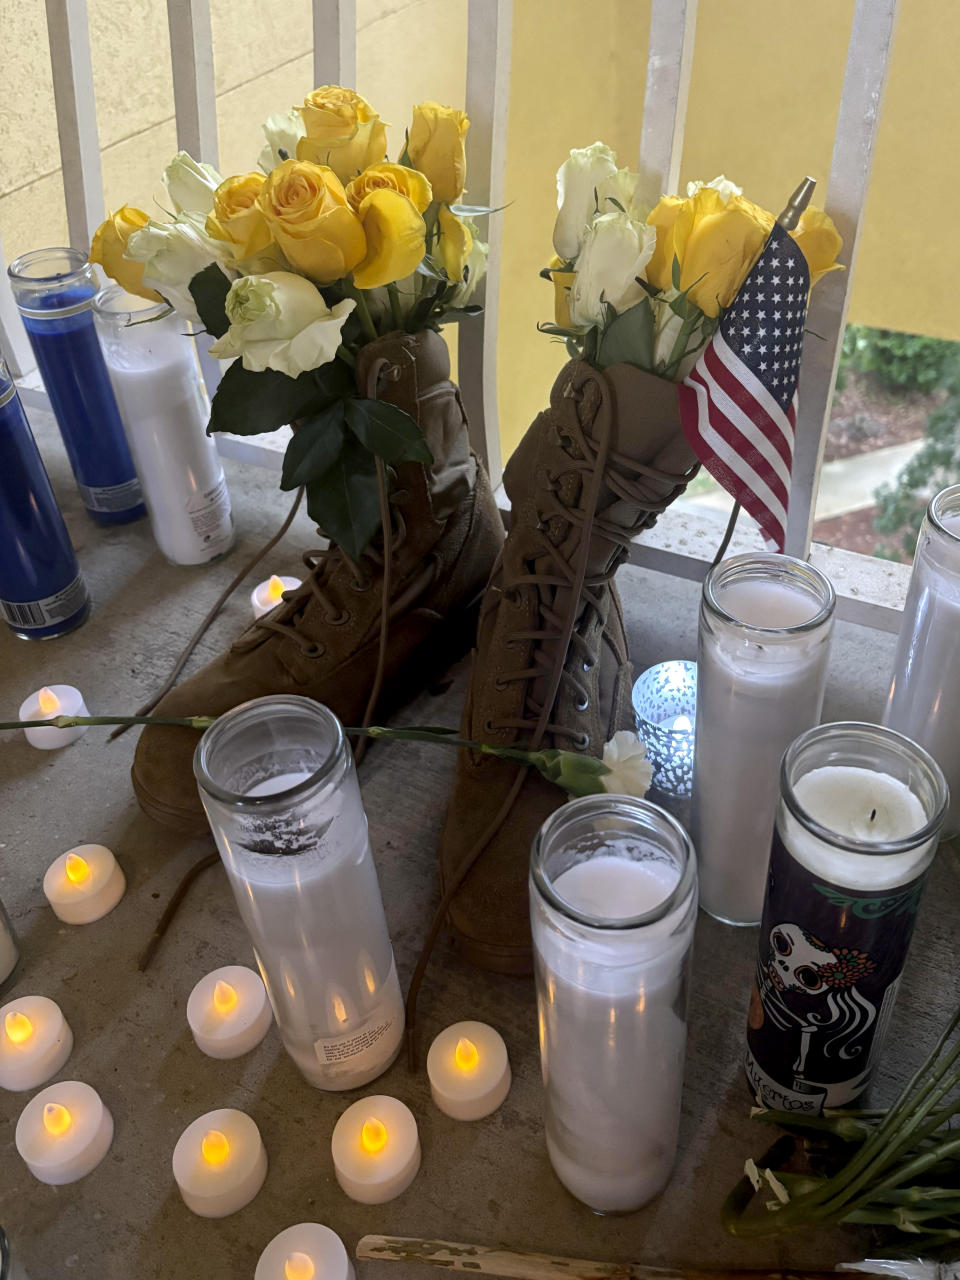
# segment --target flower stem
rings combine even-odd
[[[404,326],[399,293],[395,282],[391,282],[386,286],[391,308],[392,317],[395,328],[403,331]]]

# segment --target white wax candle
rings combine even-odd
[[[126,883],[124,875],[112,852],[103,845],[86,844],[77,846],[56,858],[48,868],[43,880],[43,892],[58,918],[69,924],[89,924],[105,916],[119,903],[125,891]]]
[[[225,1217],[245,1207],[259,1192],[267,1174],[267,1156],[256,1123],[243,1112],[227,1108],[212,1111],[200,1116],[185,1129],[175,1147],[172,1160],[173,1175],[186,1206],[199,1216],[213,1218]]]
[[[684,714],[682,715],[672,716],[660,722],[659,727],[672,732],[682,732],[691,733],[693,729],[693,722],[690,716]]]
[[[90,1173],[105,1157],[112,1141],[114,1129],[112,1116],[94,1089],[80,1081],[64,1081],[49,1086],[27,1103],[17,1123],[15,1139],[17,1150],[35,1178],[44,1183],[57,1186],[74,1182]]]
[[[314,1222],[303,1222],[281,1231],[268,1244],[261,1255],[255,1271],[254,1280],[355,1280],[354,1268],[340,1237],[328,1227]]]
[[[259,618],[273,609],[280,603],[284,592],[293,590],[301,586],[301,580],[295,577],[280,575],[272,575],[269,579],[257,585],[251,593],[250,599],[255,619]]]
[[[12,1091],[25,1091],[38,1087],[60,1071],[68,1059],[73,1048],[73,1035],[58,1005],[52,1000],[42,996],[22,996],[0,1007],[0,1088]]]
[[[40,721],[51,720],[60,715],[88,717],[90,713],[79,690],[72,686],[64,684],[52,684],[32,693],[20,706],[18,719]],[[66,728],[54,728],[24,729],[24,734],[30,745],[43,750],[59,749],[73,743],[87,732],[89,726],[75,726]]]
[[[206,975],[194,987],[187,1002],[187,1018],[193,1038],[201,1051],[213,1058],[228,1059],[247,1053],[260,1043],[271,1026],[273,1016],[262,979],[249,967],[234,965],[220,968]]]
[[[384,1095],[362,1099],[347,1109],[338,1120],[333,1132],[331,1146],[336,1178],[341,1187],[352,1199],[365,1204],[379,1204],[395,1199],[411,1184],[419,1169],[421,1154],[417,1124],[411,1111],[400,1100]]]
[[[454,1119],[470,1121],[485,1117],[497,1109],[507,1096],[511,1083],[511,1074],[506,1047],[502,1036],[489,1025],[475,1021],[462,1021],[448,1027],[435,1038],[429,1050],[426,1064],[433,1100],[440,1110]]]

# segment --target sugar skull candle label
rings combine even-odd
[[[756,979],[748,1019],[746,1068],[749,1081],[764,1104],[775,1109],[818,1114],[825,1108],[846,1105],[866,1089],[894,1002],[927,872],[895,887],[873,891],[836,885],[797,862],[784,844],[778,830],[774,835],[767,894],[760,934]]]

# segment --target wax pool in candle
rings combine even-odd
[[[716,599],[723,609],[739,622],[756,627],[777,629],[797,626],[809,621],[820,611],[821,605],[807,593],[784,582],[748,579],[717,587]]]
[[[332,1135],[331,1148],[337,1181],[348,1196],[361,1203],[380,1204],[396,1198],[411,1184],[419,1169],[421,1154],[417,1125],[412,1113],[401,1101],[388,1096],[380,1095],[362,1099],[348,1108],[338,1120]]]
[[[256,1268],[254,1280],[354,1280],[354,1269],[342,1241],[330,1228],[318,1223],[303,1222],[283,1230],[271,1240],[262,1253]]]
[[[505,1043],[498,1032],[486,1024],[475,1021],[462,1021],[447,1028],[435,1038],[428,1053],[426,1066],[433,1099],[440,1110],[454,1119],[475,1120],[489,1115],[501,1105],[510,1090],[511,1075]]]
[[[80,1081],[65,1081],[51,1085],[28,1102],[17,1123],[15,1139],[17,1150],[34,1176],[41,1182],[55,1186],[74,1182],[90,1173],[105,1157],[112,1141],[114,1129],[112,1116],[94,1089]]]
[[[126,887],[125,877],[112,852],[103,845],[88,844],[78,846],[59,856],[50,866],[44,876],[43,891],[58,918],[69,924],[85,924],[94,922],[107,914],[120,902]]]
[[[267,1174],[267,1156],[256,1123],[243,1112],[228,1108],[212,1111],[199,1117],[185,1129],[175,1147],[172,1163],[174,1177],[186,1206],[199,1216],[214,1218],[225,1217],[245,1207],[259,1192]]]
[[[44,687],[30,695],[20,706],[19,719],[40,721],[51,720],[60,715],[82,717],[88,717],[90,713],[79,690],[72,686],[63,684],[53,684]],[[73,743],[87,732],[89,726],[84,725],[64,728],[53,727],[23,730],[27,741],[36,748],[43,750],[59,749]]]
[[[272,575],[269,579],[257,585],[251,593],[251,603],[255,618],[259,618],[277,606],[281,601],[284,592],[295,589],[301,585],[301,580],[295,577],[289,576]]]
[[[274,1018],[261,977],[248,967],[235,965],[220,968],[206,975],[193,988],[187,1003],[187,1020],[197,1046],[210,1057],[224,1059],[237,1057],[253,1049],[265,1036]]]
[[[0,1088],[12,1091],[24,1091],[38,1087],[60,1071],[69,1057],[73,1046],[72,1032],[57,1004],[44,996],[22,996],[0,1007]]]

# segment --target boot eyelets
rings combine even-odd
[[[505,692],[508,686],[506,682],[500,679],[496,679],[494,683],[496,691]]]
[[[484,723],[483,727],[484,733],[491,733],[495,732],[492,720],[488,718]]]
[[[324,646],[317,643],[313,643],[302,650],[303,656],[309,659],[315,659],[321,657],[325,652]]]
[[[589,699],[583,696],[582,700],[578,700],[575,704],[575,709],[581,712],[586,710],[589,706]]]
[[[324,620],[327,625],[336,627],[344,625],[351,619],[352,615],[349,611],[343,610],[340,614],[332,617],[326,617]]]
[[[585,733],[579,733],[572,740],[572,744],[576,750],[585,750],[589,745],[590,741],[589,734]]]
[[[584,673],[586,673],[591,671],[595,665],[595,660],[590,659],[582,663]]]
[[[372,580],[362,581],[357,580],[352,583],[351,587],[354,592],[358,594],[364,594],[369,592],[372,588],[373,584]]]

